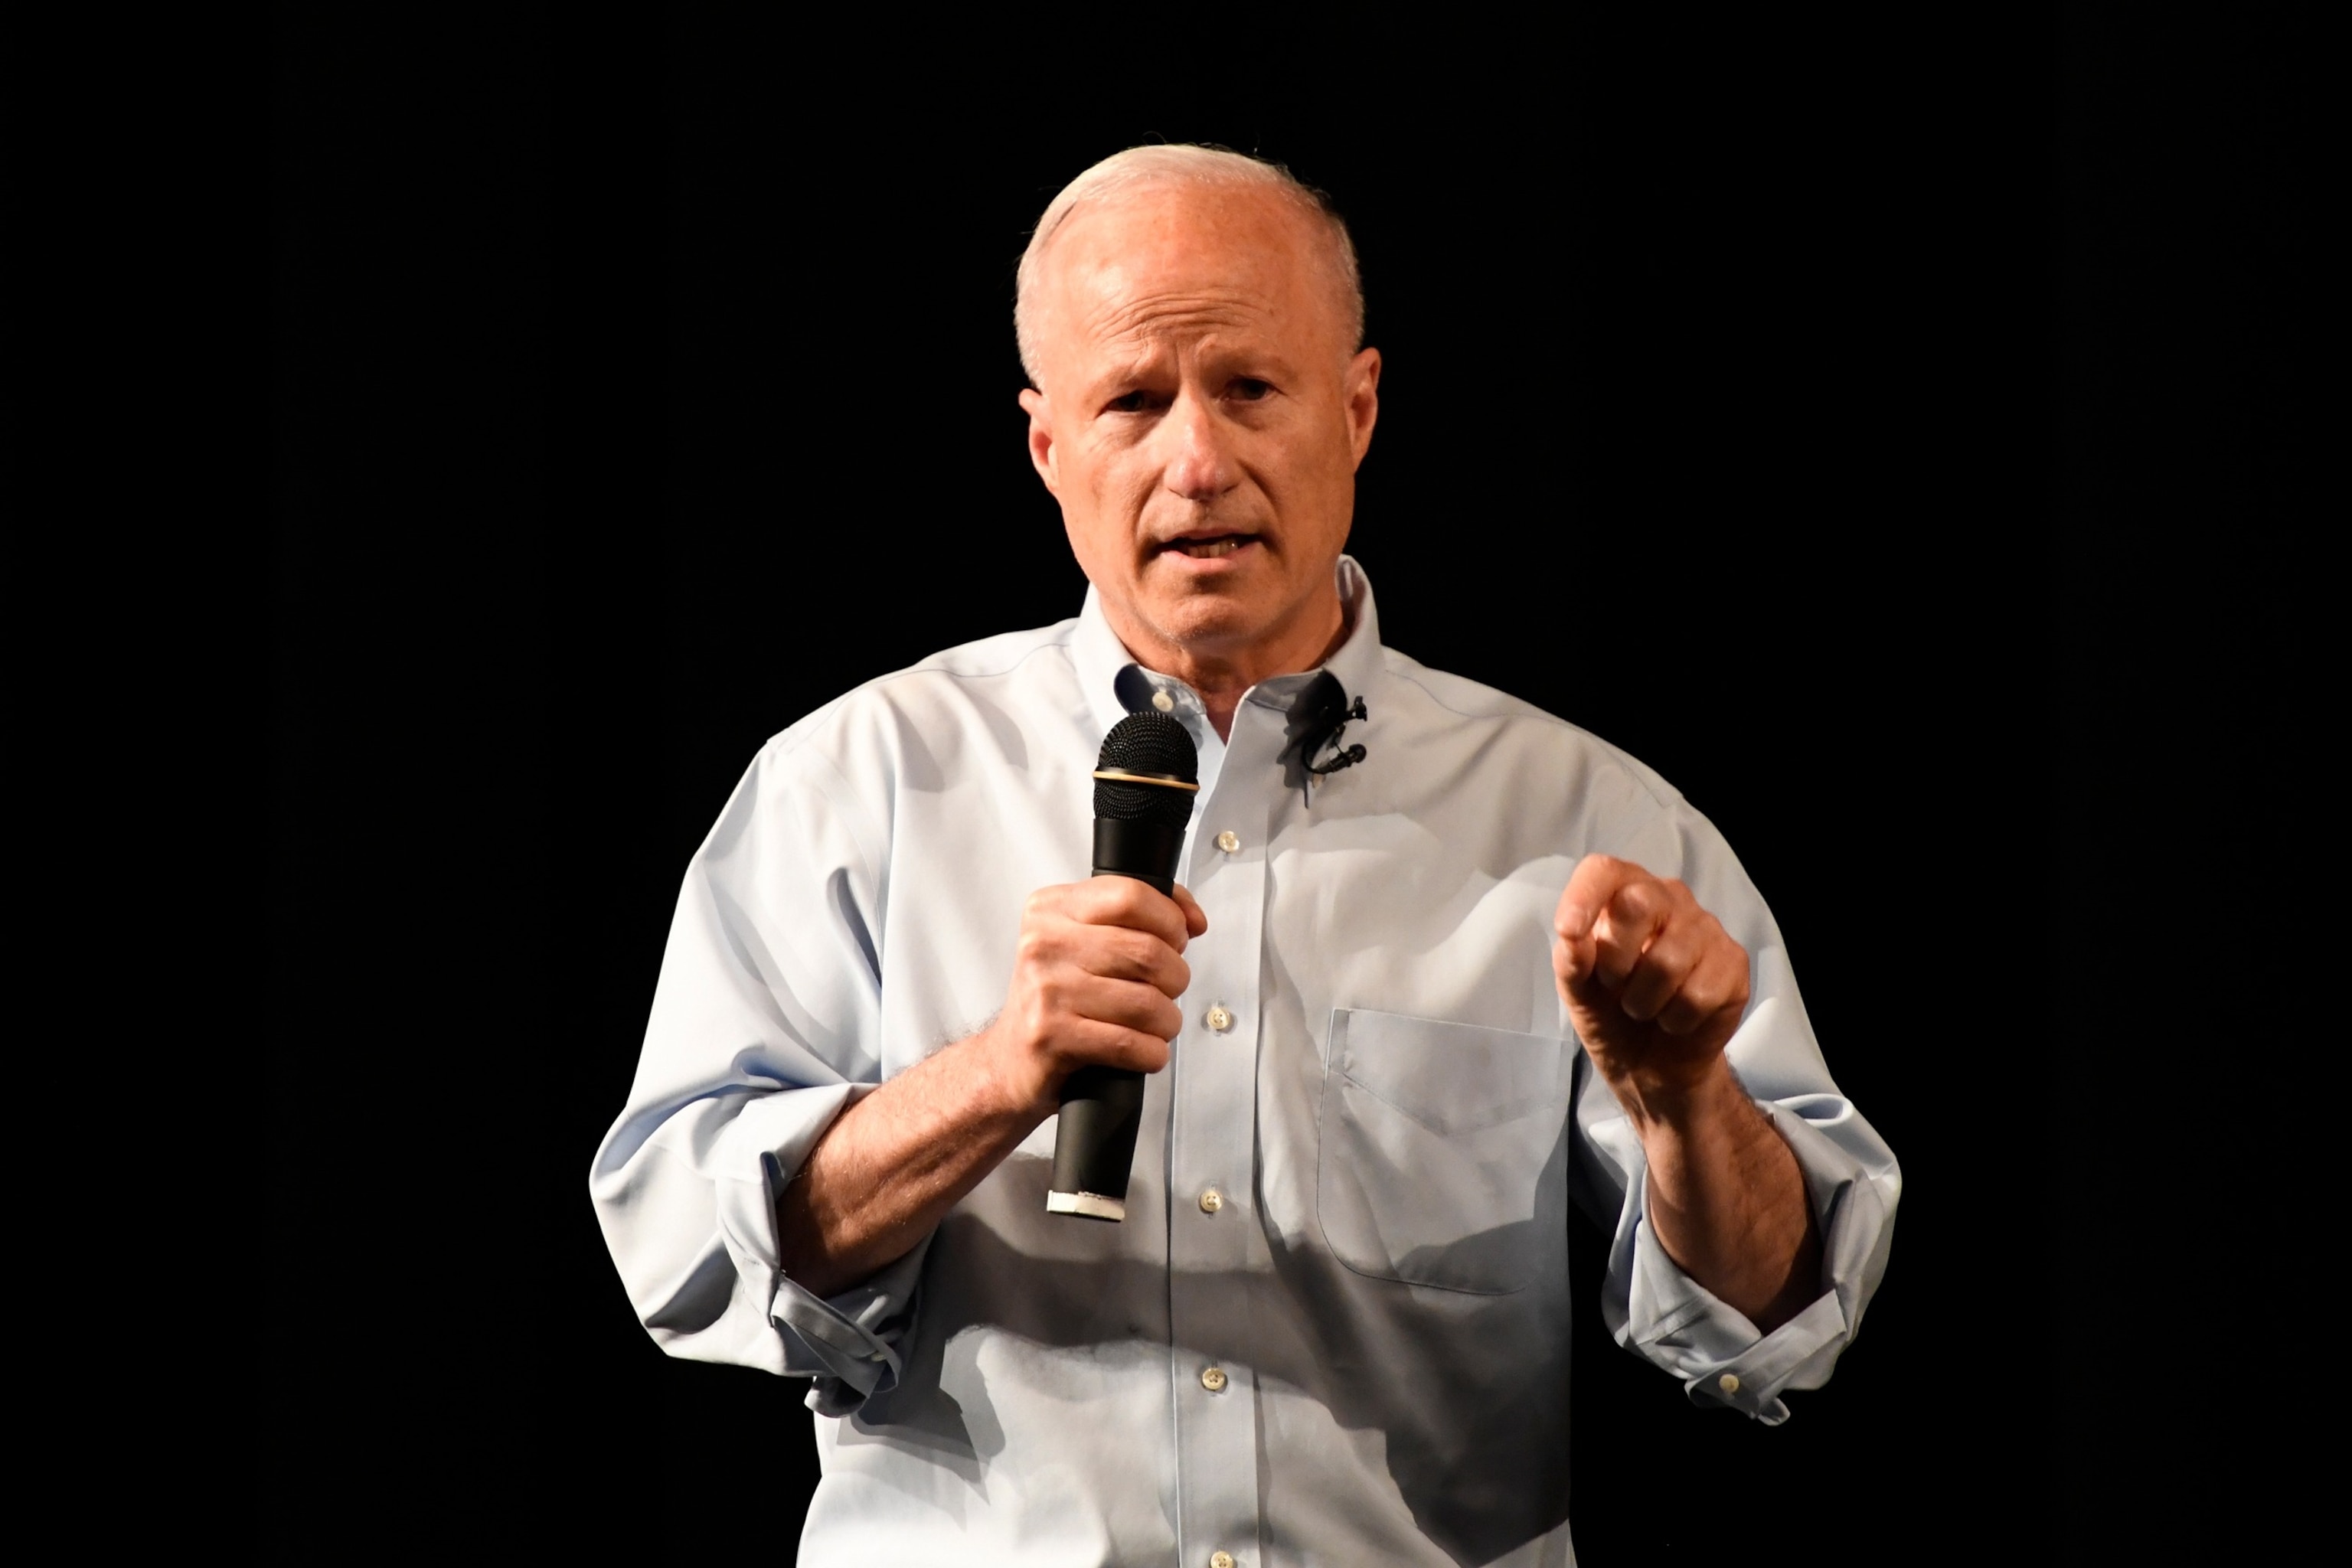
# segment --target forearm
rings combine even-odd
[[[1648,1172],[1647,1217],[1662,1246],[1685,1274],[1769,1333],[1818,1296],[1822,1246],[1800,1165],[1782,1138],[1748,1096],[1727,1064],[1717,1058],[1714,1068],[1685,1088],[1633,1081],[1614,1086],[1643,1142]]]
[[[1096,1063],[1146,1073],[1160,1070],[1182,1022],[1173,1002],[1191,984],[1181,947],[1206,929],[1205,915],[1181,887],[1168,895],[1136,879],[1105,875],[1080,884],[1038,889],[1026,903],[1005,1005],[988,1027],[883,1083],[829,1126],[777,1200],[780,1260],[786,1274],[818,1297],[835,1295],[907,1253],[1057,1107],[1059,1086],[1075,1068]]]
[[[776,1202],[781,1262],[789,1276],[817,1296],[836,1295],[909,1251],[1054,1110],[1031,1083],[1004,1069],[985,1032],[940,1051],[884,1084],[844,1112],[825,1132]]]

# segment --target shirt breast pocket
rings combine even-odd
[[[1569,1082],[1568,1044],[1559,1039],[1363,1010],[1334,1009],[1319,1113],[1317,1205],[1327,1245],[1346,1268],[1369,1278],[1480,1294],[1506,1294],[1527,1288],[1547,1258],[1565,1251],[1564,1135]]]

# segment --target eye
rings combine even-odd
[[[1269,383],[1253,377],[1241,377],[1229,384],[1226,395],[1234,400],[1247,402],[1259,401],[1271,395],[1274,389]]]
[[[1152,412],[1164,405],[1166,400],[1158,394],[1146,390],[1134,390],[1109,400],[1105,405],[1105,412],[1127,414],[1139,414]]]

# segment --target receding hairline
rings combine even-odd
[[[1361,346],[1364,335],[1364,301],[1356,252],[1345,224],[1326,195],[1300,181],[1284,166],[1226,149],[1188,144],[1155,144],[1130,148],[1108,157],[1078,174],[1049,202],[1034,230],[1017,269],[1014,321],[1021,363],[1033,386],[1040,384],[1035,300],[1045,252],[1080,207],[1149,189],[1260,189],[1280,195],[1324,237],[1318,268],[1338,292],[1350,353]]]

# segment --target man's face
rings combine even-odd
[[[1354,473],[1368,447],[1376,414],[1377,352],[1351,354],[1342,307],[1319,264],[1324,240],[1308,218],[1272,192],[1176,186],[1119,195],[1070,217],[1045,251],[1035,302],[1040,390],[1024,393],[1033,461],[1060,504],[1074,552],[1129,650],[1173,674],[1215,665],[1247,681],[1314,664],[1340,625],[1333,570],[1352,521]]]

